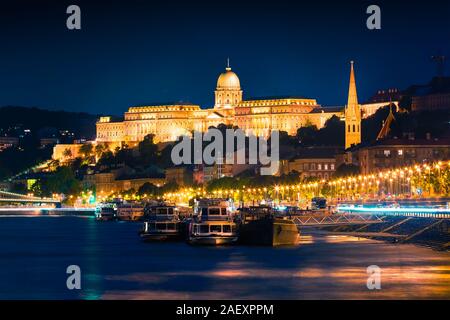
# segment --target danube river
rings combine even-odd
[[[182,243],[142,243],[137,235],[141,224],[126,222],[99,222],[87,217],[0,217],[0,299],[362,299],[406,299],[439,298],[450,299],[450,254],[412,245],[397,245],[371,240],[304,232],[300,245],[293,247],[195,247]],[[70,265],[78,265],[81,270],[81,290],[68,290],[66,286],[66,268]],[[366,267],[377,264],[381,269],[381,290],[368,290]]]

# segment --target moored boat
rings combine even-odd
[[[181,221],[176,206],[168,206],[164,204],[158,205],[148,205],[145,209],[145,216],[147,220],[144,223],[143,228],[140,233],[140,237],[145,241],[174,241],[183,239],[183,230]]]
[[[287,216],[276,213],[271,207],[265,206],[252,206],[254,207],[245,208],[241,210],[239,230],[239,242],[248,245],[263,245],[268,246],[291,245],[299,244],[299,231],[294,221]]]
[[[117,203],[113,202],[102,202],[96,206],[95,215],[96,219],[102,221],[112,221],[117,219]]]
[[[237,225],[234,221],[233,216],[233,212],[230,211],[228,203],[226,200],[218,199],[202,199],[197,201],[194,217],[189,225],[188,242],[195,245],[227,245],[234,244],[238,241]]]
[[[123,203],[117,206],[117,217],[119,220],[130,221],[134,221],[138,220],[142,218],[144,214],[144,207],[142,204],[134,202],[126,202],[128,203]]]

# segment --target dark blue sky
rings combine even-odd
[[[186,1],[181,2],[169,1],[90,1],[19,1],[0,7],[0,105],[17,105],[121,115],[129,106],[165,102],[186,101],[209,107],[213,105],[213,93],[219,73],[223,71],[228,55],[233,69],[240,78],[245,97],[292,95],[317,98],[321,105],[345,105],[348,84],[349,60],[354,59],[360,100],[368,99],[378,88],[398,87],[403,88],[411,84],[428,82],[435,73],[435,66],[430,60],[430,56],[439,52],[450,56],[450,5],[448,1],[391,1],[379,4],[382,11],[382,31],[369,31],[366,27],[368,1],[337,1],[333,4],[323,0],[305,1]],[[82,31],[70,31],[66,29],[66,7],[71,4],[79,4],[82,11]]]

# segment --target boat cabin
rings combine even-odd
[[[249,221],[270,218],[273,216],[274,212],[273,208],[269,206],[249,206],[251,207],[241,209],[241,220],[244,221]]]
[[[209,222],[197,223],[193,223],[192,226],[191,234],[195,236],[207,236],[216,234],[227,235],[234,235],[236,232],[236,223],[225,222],[213,221],[207,221]]]
[[[232,217],[228,202],[226,200],[216,199],[209,199],[205,200],[199,200],[197,204],[196,213],[197,211],[197,217],[202,220],[230,220]]]
[[[144,223],[144,232],[178,232],[179,227],[179,223],[178,223],[174,221],[173,222],[167,221],[149,221]]]

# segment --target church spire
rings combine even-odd
[[[349,85],[348,100],[347,107],[349,107],[354,108],[358,106],[358,102],[356,84],[354,70],[354,61],[350,61],[351,65],[350,78]]]
[[[348,101],[345,110],[345,147],[346,149],[352,146],[361,143],[361,110],[360,106],[358,102],[356,84],[354,68],[354,63],[355,62],[351,61],[351,65],[348,96]]]
[[[227,61],[227,65],[226,70],[229,71],[231,70],[230,64],[230,60],[228,56]]]

